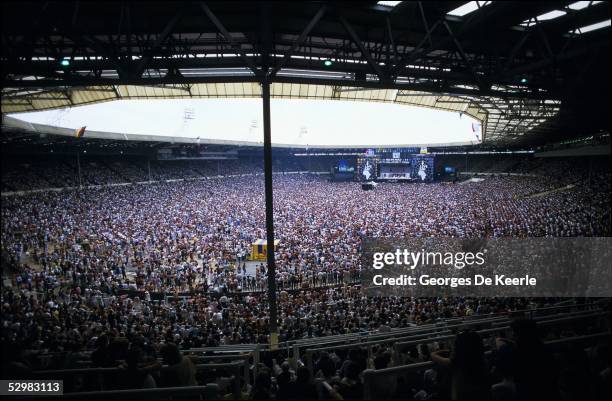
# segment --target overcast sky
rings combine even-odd
[[[426,108],[387,103],[320,100],[283,99],[271,99],[272,143],[317,146],[356,146],[435,144],[477,141],[471,124],[478,121],[466,115],[460,116],[458,112],[449,112]],[[263,133],[261,99],[206,99],[148,100],[120,100],[60,110],[15,114],[14,117],[31,122],[75,129],[85,125],[88,130],[136,134],[161,135],[257,142],[261,142]]]

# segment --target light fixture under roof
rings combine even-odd
[[[380,5],[390,7],[394,7],[398,5],[402,1],[378,1],[377,4]]]
[[[545,21],[554,19],[562,16],[568,14],[564,11],[558,10],[553,10],[551,11],[540,15],[536,17],[538,21]]]
[[[611,26],[611,21],[609,18],[608,20],[596,23],[582,27],[572,31],[569,32],[571,33],[578,34],[582,34],[593,31],[599,29],[605,28]]]
[[[603,2],[601,1],[579,1],[572,3],[567,6],[570,9],[577,11],[577,10],[581,10],[588,7]]]
[[[462,17],[485,6],[489,5],[493,1],[471,1],[459,7],[448,12],[447,15],[455,16],[458,17]]]
[[[530,18],[522,22],[520,25],[524,27],[530,27],[539,23],[539,22],[551,20],[562,16],[567,14],[567,11],[557,10],[552,10],[552,11],[545,13],[533,18]]]

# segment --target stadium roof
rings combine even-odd
[[[461,2],[453,1],[419,2],[403,1],[394,6],[371,1],[345,2],[78,2],[3,2],[2,7],[2,113],[50,109],[120,99],[207,97],[260,97],[260,80],[270,79],[272,97],[364,100],[402,103],[460,111],[483,121],[485,142],[492,144],[517,144],[538,141],[553,135],[557,138],[609,127],[609,120],[597,112],[609,108],[609,2]]]

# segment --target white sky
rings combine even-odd
[[[461,118],[459,113],[419,107],[385,103],[295,99],[271,99],[272,139],[273,144],[289,144],[303,146],[369,146],[435,144],[478,141],[471,125],[478,120],[464,114]],[[261,142],[263,134],[261,99],[204,99],[148,100],[120,100],[60,110],[15,114],[14,117],[30,122],[74,129],[86,125],[88,130],[121,133],[216,139],[252,142]],[[185,114],[190,114],[193,119],[185,119]]]

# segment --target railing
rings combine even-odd
[[[93,378],[98,382],[96,384],[102,392],[107,389],[107,379],[114,376],[116,377],[125,372],[125,369],[115,367],[110,368],[87,368],[54,370],[44,370],[32,372],[34,378],[64,380],[65,384],[84,377]],[[232,392],[234,397],[240,397],[242,387],[248,383],[244,379],[248,376],[249,365],[248,361],[238,361],[226,363],[218,363],[196,364],[195,366],[198,373],[206,371],[223,369],[233,373],[231,377],[233,385]],[[248,372],[240,374],[240,369],[244,369]]]
[[[69,393],[62,396],[39,396],[40,400],[63,399],[111,400],[134,399],[196,399],[213,400],[222,399],[217,384],[208,384],[203,386],[160,388],[150,389],[120,390],[85,392]],[[376,370],[370,369],[363,372],[364,392],[364,400],[374,399],[377,394],[373,394],[373,383],[383,377],[402,375],[419,372],[434,367],[434,363],[429,361]],[[545,346],[553,349],[576,343],[590,344],[610,339],[610,331],[549,341],[545,342]],[[98,371],[102,373],[117,370],[113,368],[103,368],[101,369],[89,369],[88,373]],[[240,387],[234,386],[233,395],[237,400],[241,396]],[[219,367],[226,368],[228,364],[211,364],[215,368]],[[15,397],[15,399],[26,399],[26,397]],[[71,372],[75,370],[62,371]],[[199,370],[201,365],[198,365]]]
[[[404,337],[392,337],[380,340],[370,341],[359,343],[354,343],[317,348],[307,349],[305,353],[306,365],[312,377],[314,375],[313,354],[321,352],[335,351],[339,350],[350,349],[358,347],[367,349],[368,357],[372,356],[372,347],[388,344],[392,344],[399,340],[406,339],[426,339],[432,336],[451,333],[447,330],[443,330],[430,333],[411,335]]]
[[[403,353],[407,347],[418,346],[422,344],[443,343],[445,348],[449,348],[455,338],[455,333],[462,329],[473,328],[485,339],[494,335],[508,333],[511,329],[510,324],[512,315],[520,315],[534,320],[539,327],[553,327],[577,323],[587,320],[596,322],[596,328],[606,332],[576,337],[572,341],[586,342],[604,339],[610,336],[609,312],[600,306],[606,299],[592,303],[565,305],[476,317],[451,319],[431,325],[398,329],[390,332],[343,335],[294,341],[290,346],[286,342],[287,356],[292,349],[293,354],[290,360],[296,367],[298,362],[300,349],[305,349],[305,362],[314,378],[313,357],[316,353],[359,347],[367,350],[370,356],[374,347],[381,345],[391,346],[393,364],[401,363]],[[239,398],[242,390],[251,384],[251,366],[253,370],[253,377],[257,377],[257,369],[261,352],[272,351],[268,345],[241,344],[189,349],[182,351],[194,360],[198,372],[223,369],[231,376],[233,397]],[[49,379],[64,379],[67,391],[75,381],[81,379],[89,382],[91,388],[103,390],[109,388],[115,377],[119,377],[126,370],[119,368],[87,368],[85,369],[45,370],[33,372],[34,377]],[[372,396],[372,380],[379,375],[394,375],[424,370],[432,366],[431,361],[418,364],[405,365],[379,370],[367,370],[364,374],[364,388],[366,400]],[[88,398],[118,399],[133,396],[166,396],[165,389],[157,389],[152,393],[139,393],[138,390],[96,392],[83,394]],[[554,347],[562,347],[567,343],[567,339],[548,341],[547,346]],[[204,393],[185,393],[185,397],[202,397]],[[204,399],[215,399],[208,392]],[[209,363],[221,360],[232,362],[224,363]]]
[[[255,285],[242,285],[240,291],[235,291],[227,287],[222,291],[216,292],[211,290],[212,284],[207,291],[201,290],[173,292],[150,291],[149,294],[152,300],[167,302],[171,300],[183,301],[193,296],[204,295],[218,297],[225,295],[231,296],[240,295],[245,296],[249,295],[267,293],[268,286],[267,281],[262,283],[256,282]],[[361,272],[354,273],[346,272],[342,278],[334,278],[327,280],[324,284],[310,277],[305,278],[301,283],[307,283],[308,287],[293,286],[289,283],[284,283],[281,281],[277,281],[277,291],[284,291],[291,293],[316,289],[328,289],[361,284]],[[118,294],[123,295],[144,297],[145,290],[141,288],[139,289],[124,289],[118,290]],[[220,283],[225,286],[228,283]]]
[[[602,305],[610,302],[606,299],[579,304],[565,304],[541,308],[521,310],[482,315],[475,315],[448,319],[430,324],[392,329],[388,332],[373,331],[294,340],[282,342],[278,345],[278,349],[286,351],[290,358],[293,368],[297,368],[297,363],[304,349],[315,347],[319,348],[323,346],[342,345],[353,342],[357,345],[366,341],[381,340],[388,338],[400,339],[410,334],[414,335],[423,334],[431,331],[454,330],[481,325],[489,325],[493,327],[507,324],[508,316],[521,316],[538,321],[555,316],[554,312],[563,311],[563,316],[579,315],[585,311],[600,310]],[[237,344],[212,347],[194,348],[182,351],[192,354],[207,353],[217,355],[224,355],[246,353],[252,353],[254,360],[259,361],[261,352],[267,352],[271,351],[269,344]],[[57,355],[65,355],[61,353],[51,353],[38,355],[38,358],[52,358]],[[89,355],[92,351],[84,351],[82,355]]]
[[[278,349],[286,351],[295,370],[302,353],[306,351],[304,357],[308,361],[310,353],[361,346],[369,346],[421,339],[427,335],[455,332],[459,330],[475,327],[486,328],[497,330],[501,327],[508,328],[509,319],[510,315],[518,316],[522,315],[537,322],[554,319],[560,316],[566,318],[588,314],[596,310],[601,310],[597,303],[565,305],[486,315],[479,315],[445,320],[438,323],[394,329],[388,332],[364,332],[296,340],[280,343]],[[218,359],[231,360],[231,358],[242,359],[245,353],[257,363],[260,359],[260,353],[272,351],[269,344],[237,344],[233,345],[222,345],[215,347],[205,347],[182,350],[186,354],[192,355],[205,354],[213,355],[210,359]],[[585,309],[559,314],[554,314],[539,316],[539,314],[561,310],[565,311],[572,309]]]
[[[435,325],[439,329],[442,327],[452,329],[458,328],[464,326],[469,323],[475,324],[492,323],[495,325],[495,320],[505,319],[510,316],[516,316],[523,315],[527,318],[537,320],[555,315],[535,316],[539,313],[556,311],[561,309],[564,310],[576,308],[579,309],[585,308],[589,310],[599,310],[598,302],[595,303],[563,305],[533,309],[518,310],[514,311],[482,315],[475,315],[446,319],[439,322],[406,328],[394,329],[387,333],[374,332],[370,332],[351,335],[341,335],[329,336],[322,338],[316,338],[304,340],[295,340],[294,343],[304,345],[313,342],[321,344],[321,341],[328,342],[345,340],[349,339],[353,336],[363,338],[367,336],[369,338],[373,336],[396,336],[401,333],[409,331],[412,332],[424,330],[433,330]],[[569,313],[583,313],[586,311],[571,312],[563,313],[564,317]]]
[[[451,331],[474,326],[489,326],[493,323],[503,320],[507,322],[506,317],[496,317],[498,318],[485,319],[469,322],[461,322],[451,325],[437,325],[433,327],[414,328],[410,331],[387,333],[380,336],[364,337],[362,342],[351,342],[347,344],[347,341],[323,342],[307,344],[304,357],[306,361],[306,364],[312,376],[314,374],[313,367],[313,354],[323,352],[329,352],[337,350],[359,347],[367,347],[369,355],[373,346],[388,344],[394,344],[400,341],[414,341],[421,340],[425,341],[432,338],[440,338],[441,333],[451,338]],[[394,353],[393,358],[397,361],[397,355]],[[314,345],[316,348],[307,348]],[[297,353],[294,350],[294,359]]]
[[[498,332],[505,332],[510,330],[509,319],[503,316],[494,318],[460,322],[455,324],[437,327],[430,333],[416,331],[400,334],[396,333],[390,334],[388,338],[378,339],[366,338],[366,341],[324,346],[320,343],[314,348],[307,348],[305,352],[306,365],[313,376],[313,354],[323,352],[329,352],[342,349],[361,347],[367,347],[370,354],[372,346],[388,344],[393,344],[393,361],[399,361],[401,350],[405,347],[451,340],[455,338],[455,334],[448,334],[451,330],[456,331],[476,326],[487,327],[477,331],[482,334]],[[580,312],[576,312],[569,316],[565,315],[556,315],[542,316],[535,320],[539,326],[547,326],[561,324],[578,320],[596,318],[608,316],[608,312],[594,312],[591,310],[587,310]],[[440,334],[444,333],[443,335],[433,336],[430,334]],[[498,325],[501,323],[505,323],[505,325]]]
[[[391,329],[391,331],[384,333],[379,331],[375,331],[336,335],[306,339],[292,340],[279,344],[280,348],[288,349],[291,348],[293,352],[293,358],[299,358],[299,354],[302,348],[306,348],[313,345],[320,346],[324,344],[345,343],[354,340],[360,342],[377,338],[380,339],[387,337],[397,337],[403,334],[419,332],[444,328],[453,329],[457,329],[469,322],[478,323],[488,323],[487,320],[497,318],[506,318],[511,315],[517,316],[523,315],[527,318],[532,319],[536,318],[539,314],[562,310],[580,309],[600,309],[602,304],[609,302],[608,300],[598,300],[598,301],[579,304],[566,304],[540,308],[519,310],[513,311],[482,315],[474,315],[448,319],[436,323],[400,328]],[[261,350],[265,349],[264,345]]]
[[[244,354],[230,355],[204,356],[197,355],[197,351],[190,355],[188,350],[185,354],[190,356],[194,362],[198,365],[202,365],[209,361],[217,361],[221,360],[230,361],[239,361],[242,363],[243,373],[242,371],[243,379],[243,385],[248,387],[251,383],[250,366],[250,361],[253,357],[253,365],[256,366],[254,355],[254,353]]]
[[[373,383],[383,377],[402,375],[423,371],[434,367],[434,363],[430,361],[424,362],[410,364],[375,370],[376,369],[368,369],[363,372],[363,376],[364,400],[379,399],[380,395],[372,393]],[[574,343],[592,343],[610,339],[611,334],[610,331],[587,335],[559,339],[545,342],[545,346],[552,349]]]
[[[593,313],[590,311],[586,311],[580,315],[558,318],[554,315],[553,318],[536,321],[536,324],[541,327],[558,325],[570,322],[578,321],[584,319],[589,319],[603,317],[609,317],[609,312],[599,312]],[[419,340],[404,341],[398,342],[394,344],[394,353],[399,354],[403,348],[436,342],[447,342],[450,340],[454,340],[455,336],[455,335],[440,336],[436,338],[431,338]],[[480,330],[476,332],[482,335],[487,334],[508,332],[512,328],[508,325]]]

